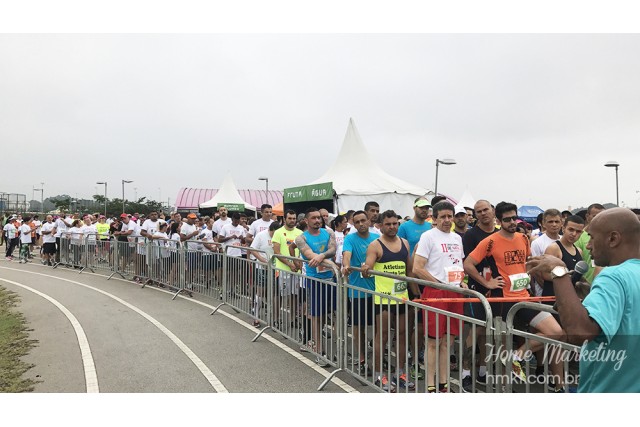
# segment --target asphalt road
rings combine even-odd
[[[40,342],[24,360],[36,366],[26,374],[40,381],[35,388],[36,392],[164,393],[261,392],[314,393],[330,371],[319,367],[307,356],[300,353],[279,334],[272,332],[254,342],[250,342],[257,332],[244,317],[225,307],[218,313],[209,316],[216,301],[178,296],[174,301],[171,293],[152,287],[143,288],[131,282],[90,273],[82,273],[62,267],[54,269],[40,265],[36,259],[34,263],[0,262],[0,284],[21,295],[20,308],[28,320],[32,338]],[[323,393],[372,392],[372,388],[362,384],[347,375],[341,374],[326,386]],[[86,337],[86,346],[82,344],[82,334]],[[96,369],[92,380],[91,366]]]

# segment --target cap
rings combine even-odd
[[[193,219],[197,219],[197,215],[194,213],[189,213],[187,216],[187,218]]]
[[[427,200],[424,199],[420,199],[414,203],[414,207],[431,207],[431,206]]]
[[[120,216],[120,218],[127,218],[129,217],[128,214],[124,213],[123,212]]]
[[[467,213],[464,207],[462,206],[455,206],[455,209],[454,216],[460,214],[465,214]]]

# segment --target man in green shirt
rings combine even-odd
[[[589,240],[589,225],[594,218],[601,212],[605,210],[604,206],[595,202],[587,208],[586,221],[586,225],[583,232],[578,240],[574,245],[581,250],[583,260],[588,264],[589,268],[588,272],[582,278],[590,284],[592,283],[595,277],[602,269],[602,267],[597,266],[593,263],[590,251],[587,247]]]

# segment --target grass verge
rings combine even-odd
[[[28,329],[24,316],[15,309],[19,299],[17,294],[0,286],[0,392],[7,392],[11,393],[33,391],[36,381],[22,377],[33,365],[23,362],[22,358],[36,345],[37,341],[29,339]]]

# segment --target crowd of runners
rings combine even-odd
[[[274,218],[271,205],[261,205],[259,220],[236,212],[230,214],[223,206],[212,216],[154,212],[147,215],[125,214],[108,218],[99,214],[47,216],[42,221],[36,216],[11,215],[2,219],[2,240],[6,247],[6,260],[13,260],[15,250],[19,249],[19,262],[31,262],[35,250],[40,250],[42,264],[53,265],[60,259],[61,238],[70,239],[73,258],[78,261],[83,257],[82,244],[88,242],[124,242],[151,241],[160,248],[157,256],[165,260],[169,273],[175,274],[175,249],[197,247],[203,255],[187,262],[186,270],[215,270],[220,267],[216,255],[226,246],[227,256],[254,259],[266,263],[273,253],[279,288],[295,298],[299,293],[292,288],[306,287],[306,297],[292,304],[306,303],[311,323],[310,337],[319,337],[327,314],[335,309],[335,289],[313,280],[331,280],[335,270],[326,267],[329,261],[352,286],[371,292],[349,291],[350,318],[360,357],[367,352],[363,329],[376,324],[373,343],[376,365],[372,367],[376,385],[387,391],[415,387],[414,380],[425,378],[422,370],[404,367],[404,360],[412,360],[413,355],[434,374],[426,379],[427,392],[448,392],[450,369],[459,362],[450,352],[445,335],[461,336],[465,349],[462,355],[462,391],[471,392],[473,375],[475,383],[484,384],[487,373],[484,328],[475,328],[481,364],[471,367],[473,337],[454,322],[448,327],[442,316],[429,311],[419,325],[429,324],[416,345],[405,346],[405,320],[410,311],[385,295],[408,300],[428,300],[430,306],[484,321],[485,312],[480,303],[447,302],[460,295],[452,291],[417,285],[366,273],[370,271],[413,277],[454,287],[470,288],[489,298],[505,298],[505,303],[492,299],[492,315],[504,317],[518,299],[533,296],[553,296],[553,284],[547,281],[537,282],[528,275],[525,263],[530,256],[546,254],[562,259],[571,271],[581,259],[587,263],[589,269],[583,276],[574,274],[573,283],[586,290],[601,269],[591,262],[588,230],[590,221],[606,208],[597,203],[589,206],[584,217],[548,208],[540,217],[536,228],[518,217],[516,204],[502,202],[495,205],[486,200],[478,200],[473,207],[455,206],[440,195],[430,201],[422,197],[414,200],[414,216],[402,218],[390,209],[382,211],[376,201],[369,202],[360,210],[332,216],[326,209],[309,208],[304,213],[287,210],[282,218]],[[525,309],[518,312],[517,319],[535,333],[558,339],[563,334],[558,317],[545,312]],[[384,346],[388,339],[390,320],[395,320],[396,341],[399,345],[397,376],[387,379],[382,366]],[[547,385],[555,392],[565,392],[562,362],[550,359],[549,366],[555,380]],[[262,307],[260,288],[266,283],[265,271],[259,269],[246,276],[255,282],[255,313]],[[522,380],[527,380],[522,364],[526,349],[520,347],[511,360],[514,374]],[[322,340],[310,339],[305,347],[323,355]],[[147,253],[132,250],[122,256],[126,263]],[[144,272],[136,267],[135,282],[146,280]],[[543,346],[534,340],[528,350],[536,352]],[[297,283],[293,273],[302,273],[306,283]],[[93,255],[103,259],[112,255],[93,250]],[[280,310],[275,308],[273,320],[277,323]],[[376,308],[372,313],[365,308],[371,304]],[[441,356],[436,367],[436,352]],[[304,259],[305,263],[286,257]]]

